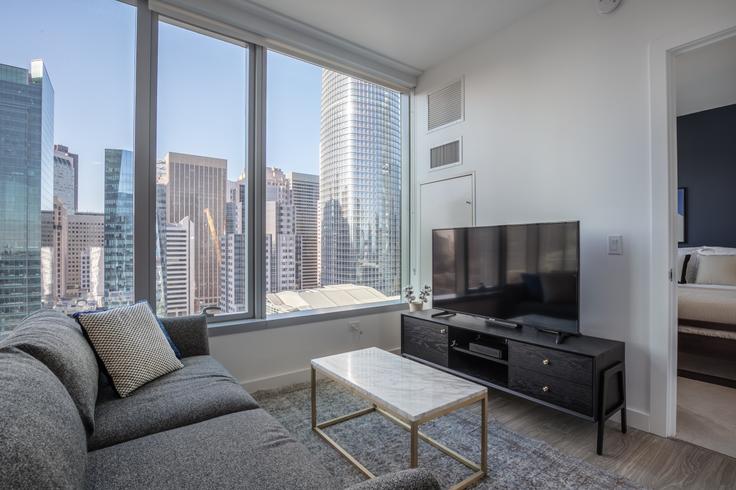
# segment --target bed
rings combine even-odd
[[[678,285],[678,375],[690,378],[736,388],[736,286],[730,285],[687,283]],[[688,278],[693,282],[696,276],[691,272]]]

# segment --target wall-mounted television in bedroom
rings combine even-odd
[[[566,222],[474,227],[433,230],[432,247],[433,281],[433,308],[452,313],[460,313],[483,317],[493,324],[515,327],[526,326],[564,334],[579,334],[579,221]]]

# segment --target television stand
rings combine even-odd
[[[456,315],[456,313],[455,312],[443,311],[445,310],[434,313],[432,313],[431,316],[433,318],[448,318],[452,317]]]
[[[598,424],[596,452],[602,454],[605,422],[616,413],[621,413],[621,431],[626,432],[625,347],[623,342],[583,335],[558,334],[554,337],[533,327],[523,325],[514,329],[487,322],[483,318],[460,314],[445,318],[444,313],[433,310],[401,314],[401,352],[403,356],[486,386],[583,419]]]
[[[559,345],[563,344],[566,338],[576,336],[574,334],[552,330],[544,329],[538,329],[538,331],[545,333],[555,335],[555,344]]]

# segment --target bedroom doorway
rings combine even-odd
[[[673,168],[675,187],[674,233],[677,257],[673,280],[677,283],[676,308],[677,381],[676,438],[736,457],[736,219],[729,210],[736,208],[736,194],[732,191],[736,178],[736,82],[736,34],[678,52],[673,58],[670,76],[674,79],[675,125],[677,165]]]

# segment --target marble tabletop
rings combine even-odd
[[[377,348],[373,347],[365,349],[319,358],[311,361],[312,367],[319,372],[347,385],[378,405],[408,422],[416,422],[428,418],[465,401],[481,396],[488,391],[486,387]]]

